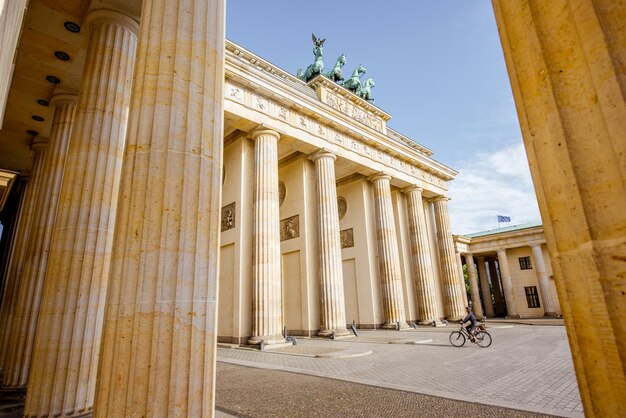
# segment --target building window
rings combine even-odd
[[[521,270],[532,269],[531,261],[529,256],[525,257],[520,257],[519,260],[520,268]]]
[[[540,308],[539,296],[538,295],[536,286],[528,286],[530,287],[525,287],[525,292],[527,300],[528,308]]]

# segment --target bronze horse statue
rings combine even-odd
[[[335,82],[339,83],[344,80],[343,76],[342,67],[346,64],[347,60],[345,54],[341,54],[341,56],[337,60],[334,67],[330,71],[325,74],[325,76]]]
[[[348,80],[343,83],[343,87],[356,94],[361,85],[360,79],[366,71],[365,66],[364,68],[360,63],[354,71],[352,75]]]

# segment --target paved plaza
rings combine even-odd
[[[220,347],[218,351],[218,383],[217,408],[230,413],[236,413],[232,407],[234,396],[242,405],[257,402],[266,402],[245,389],[238,394],[236,385],[229,387],[230,398],[220,396],[220,382],[228,383],[219,371],[232,365],[249,366],[228,373],[249,374],[257,386],[276,387],[275,394],[282,393],[279,404],[287,411],[303,400],[297,390],[311,391],[306,387],[333,386],[340,381],[386,389],[366,396],[370,400],[394,398],[395,402],[384,403],[388,415],[401,416],[413,415],[406,412],[425,402],[413,394],[422,394],[464,402],[459,404],[447,403],[448,413],[456,415],[455,407],[474,403],[561,416],[582,416],[583,412],[564,326],[543,326],[501,322],[487,324],[494,340],[491,347],[482,349],[468,342],[463,348],[452,347],[448,341],[449,333],[459,325],[452,325],[442,328],[423,328],[405,331],[360,331],[359,336],[335,341],[317,339],[299,338],[297,347],[276,352]],[[500,409],[494,410],[484,407],[487,416],[520,416],[518,411]],[[279,386],[278,381],[291,383],[292,392]],[[317,409],[310,409],[310,416],[326,416]],[[478,416],[477,410],[462,409],[467,415]],[[310,381],[311,377],[324,378],[317,384]],[[349,389],[343,387],[346,399],[350,398]],[[241,416],[255,416],[243,412]],[[370,414],[380,416],[380,412]]]

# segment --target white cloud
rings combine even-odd
[[[539,221],[541,220],[523,144],[519,143],[492,153],[478,152],[469,159],[461,161],[457,166],[459,173],[456,179],[450,183],[450,216],[454,234],[464,234],[497,228],[496,215],[511,216],[511,223],[501,224],[501,227]]]

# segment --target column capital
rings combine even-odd
[[[543,244],[541,243],[532,243],[528,245],[530,246],[528,247],[534,248],[539,247],[540,249]]]
[[[38,135],[33,140],[30,147],[32,151],[37,152],[41,151],[47,148],[49,143],[49,139],[47,138],[42,137]]]
[[[55,93],[50,100],[50,105],[55,106],[66,104],[72,104],[76,103],[77,99],[77,94],[71,93]]]
[[[98,24],[109,23],[121,26],[133,32],[135,36],[138,36],[139,30],[139,23],[131,17],[121,12],[109,9],[97,9],[89,12],[86,17],[85,21],[89,29]]]
[[[329,158],[335,161],[337,157],[336,154],[326,149],[323,148],[308,156],[309,159],[314,162],[322,158]]]
[[[385,180],[385,179],[390,181],[391,180],[391,176],[382,172],[381,172],[379,173],[378,173],[369,177],[368,180],[372,182],[375,182],[381,180]]]
[[[436,196],[428,200],[431,202],[447,201],[452,200],[448,197],[443,195],[438,195],[440,196]]]
[[[506,250],[507,252],[506,248],[498,248],[497,247],[496,252],[499,254],[504,253],[502,254],[506,254]]]
[[[279,133],[273,130],[262,127],[250,133],[250,137],[251,139],[256,141],[260,136],[271,136],[275,137],[277,141],[281,138]]]
[[[420,194],[422,193],[424,189],[423,188],[416,185],[411,185],[401,189],[401,192],[407,194],[411,192],[419,192]]]

